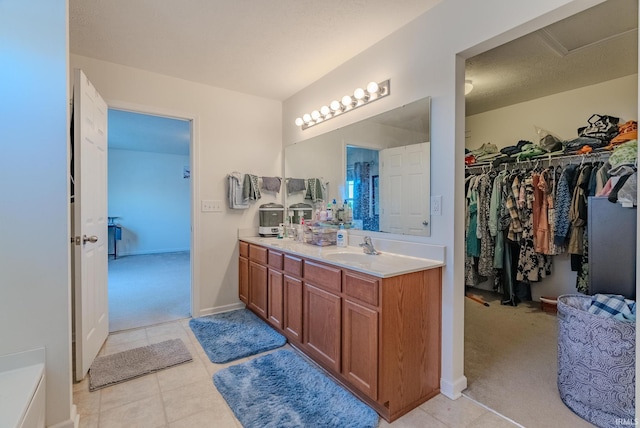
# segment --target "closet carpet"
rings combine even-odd
[[[578,428],[594,426],[575,414],[561,401],[557,386],[557,320],[555,315],[542,311],[538,302],[520,303],[517,307],[500,305],[500,294],[473,289],[471,293],[483,297],[491,306],[486,306],[465,297],[465,373],[469,386],[462,394],[529,428],[566,427]]]
[[[121,256],[114,260],[111,256],[108,262],[109,332],[138,328],[189,317],[190,311],[191,280],[190,275],[190,251],[141,255]]]

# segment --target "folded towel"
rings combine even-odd
[[[287,181],[287,193],[290,194],[303,191],[306,190],[305,180],[303,179],[293,178],[289,178]]]
[[[273,191],[277,193],[280,191],[281,183],[281,179],[278,177],[262,177],[262,186],[263,190],[269,191]]]
[[[261,198],[261,194],[258,185],[258,177],[250,174],[246,174],[244,178],[243,187],[243,195],[244,199],[257,200]]]
[[[248,200],[244,200],[243,193],[244,174],[236,172],[233,172],[227,176],[228,180],[228,201],[230,209],[246,209],[249,207]]]
[[[626,299],[621,295],[617,295],[595,294],[592,298],[591,306],[588,308],[588,312],[603,317],[612,317],[624,321],[635,321],[636,317],[636,303],[632,300]]]

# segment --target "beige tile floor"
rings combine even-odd
[[[73,390],[74,402],[80,415],[80,428],[141,428],[145,427],[182,428],[241,428],[240,424],[212,382],[212,375],[223,368],[255,357],[224,364],[211,363],[188,326],[188,319],[110,335],[100,354],[105,355],[174,338],[182,339],[193,356],[193,361],[133,380],[92,392],[88,392],[88,375],[82,382],[75,384]],[[448,427],[463,428],[470,427],[505,428],[518,426],[465,397],[454,401],[439,395],[390,424],[380,418],[379,427],[409,428],[424,427],[443,428]]]

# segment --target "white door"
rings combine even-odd
[[[429,207],[430,175],[429,165],[430,151],[430,142],[380,150],[380,188],[382,204],[380,214],[380,230],[386,232],[426,236],[430,235],[430,224]]]
[[[107,267],[108,253],[107,226],[107,105],[81,69],[75,69],[74,74],[74,178],[75,186],[73,222],[75,242],[74,251],[75,378],[79,381],[85,376],[108,335],[108,274]]]

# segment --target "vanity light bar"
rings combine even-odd
[[[306,113],[300,117],[295,119],[296,126],[300,126],[303,130],[322,122],[382,98],[390,94],[390,80],[388,79],[380,83],[372,82],[368,83],[365,89],[361,88],[357,88],[352,95],[345,95],[340,101],[334,100],[328,105],[322,106],[319,110],[315,110],[310,113]]]

